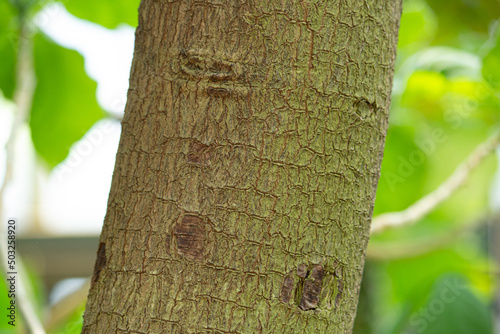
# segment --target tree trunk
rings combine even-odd
[[[253,0],[165,1],[143,0],[139,10],[139,23],[123,129],[82,333],[348,333],[352,329],[385,137],[401,7],[400,0],[284,1]]]

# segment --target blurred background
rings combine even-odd
[[[5,241],[7,218],[15,217],[17,221],[17,248],[22,264],[24,297],[49,333],[80,333],[88,279],[92,272],[100,232],[106,208],[128,84],[139,0],[92,0],[82,1],[0,0],[0,126],[1,238]],[[390,121],[374,215],[404,210],[441,185],[472,152],[498,129],[500,118],[500,2],[496,0],[409,0],[404,2],[393,91]],[[446,333],[500,333],[500,294],[498,287],[500,248],[500,171],[497,163],[500,153],[493,151],[468,174],[466,183],[416,222],[372,233],[354,333],[379,334]],[[0,321],[0,333],[19,333],[28,330],[21,316],[14,330],[6,321]],[[0,285],[0,305],[9,305],[3,276]]]

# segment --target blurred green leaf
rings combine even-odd
[[[497,44],[483,59],[483,63],[482,72],[483,76],[490,86],[496,90],[500,90],[500,44]]]
[[[40,34],[34,38],[35,67],[37,78],[37,86],[34,98],[30,121],[31,132],[34,145],[38,153],[53,167],[66,158],[71,145],[81,138],[95,122],[103,117],[103,112],[97,104],[95,96],[96,83],[85,74],[84,69],[83,58],[76,52],[63,48],[48,40]]]
[[[389,127],[387,135],[383,161],[381,171],[381,176],[378,187],[377,192],[375,208],[375,215],[382,212],[400,210],[405,208],[423,195],[423,181],[427,171],[427,164],[425,156],[420,149],[415,143],[413,136],[414,130],[408,126],[393,126]]]
[[[464,76],[455,76],[447,77],[443,72],[425,71],[416,70],[408,79],[405,90],[400,99],[399,103],[401,107],[409,108],[419,113],[427,119],[442,122],[458,123],[454,127],[461,125],[468,125],[479,122],[483,126],[497,123],[500,118],[499,105],[499,100],[483,81]],[[459,123],[455,118],[460,118]],[[449,116],[454,113],[456,116]]]
[[[105,27],[112,29],[122,23],[126,23],[133,27],[137,27],[138,23],[138,11],[140,0],[90,0],[86,1],[61,1],[66,6],[67,10],[77,17],[97,23]]]
[[[0,21],[0,53],[1,57],[0,74],[0,89],[6,98],[12,99],[13,93],[15,86],[15,77],[16,51],[18,35],[17,28],[18,24],[13,7],[9,5],[9,3],[5,1],[0,1],[0,13],[2,13],[2,18]]]
[[[404,11],[402,15],[399,33],[398,46],[399,48],[406,47],[411,45],[416,48],[421,46],[425,43],[429,43],[434,37],[437,27],[437,23],[434,14],[424,1],[412,0],[414,1],[406,1],[404,5]]]
[[[376,304],[372,305],[376,314],[376,333],[385,334],[403,334],[424,333],[423,330],[434,330],[441,329],[441,332],[428,332],[433,333],[452,334],[455,327],[450,325],[451,332],[443,329],[450,314],[456,314],[463,305],[462,302],[469,306],[474,305],[482,314],[488,307],[487,301],[494,289],[494,279],[488,270],[492,265],[482,252],[479,244],[469,237],[449,245],[445,248],[417,256],[397,260],[372,262],[372,266],[377,274],[377,280],[372,283],[373,292],[377,297]],[[429,306],[437,307],[431,303],[437,292],[439,297],[443,290],[439,287],[445,282],[447,287],[458,286],[454,294],[457,305],[451,305],[449,298],[447,303],[448,310],[439,310],[433,314],[434,324],[426,323],[426,328],[422,326],[421,316]],[[464,317],[463,327],[468,328],[475,320]],[[477,317],[481,325],[477,328],[483,328],[485,318]],[[435,319],[439,316],[444,316],[446,312],[446,317],[442,319]],[[474,300],[471,304],[469,296]],[[466,333],[476,333],[474,330]]]
[[[448,83],[446,77],[441,73],[425,71],[416,71],[409,79],[401,101],[401,106],[413,108],[418,110],[428,117],[434,117],[439,116],[442,111],[441,104],[440,106],[441,100],[447,90],[447,85]]]
[[[477,50],[488,38],[489,28],[493,20],[497,20],[500,16],[500,2],[497,0],[452,0],[444,1],[426,0],[426,1],[438,18],[439,32],[434,39],[433,45],[445,45],[459,47],[471,51]]]
[[[446,249],[437,251],[413,258],[392,261],[387,264],[387,271],[391,279],[392,289],[392,300],[401,303],[411,303],[413,311],[421,307],[427,298],[436,280],[441,276],[449,272],[470,270],[470,266],[462,256],[453,250]]]
[[[408,321],[409,323],[403,333],[444,334],[488,334],[492,333],[492,321],[488,306],[481,302],[469,289],[466,281],[461,275],[445,275],[438,279],[433,288],[432,292],[429,296],[426,304],[410,315]]]
[[[84,301],[79,307],[74,310],[72,314],[54,329],[48,332],[48,334],[80,334],[82,329],[83,323],[83,316],[85,308],[86,301]]]
[[[449,80],[455,78],[466,78],[470,80],[478,81],[482,80],[481,71],[481,62],[480,57],[472,53],[458,49],[447,47],[431,47],[422,49],[405,58],[397,67],[394,77],[393,97],[400,97],[405,91],[409,80],[415,73],[422,72],[434,72],[442,75]]]

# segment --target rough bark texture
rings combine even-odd
[[[372,0],[302,1],[278,1],[256,0],[164,1],[142,0],[126,112],[94,277],[85,315],[83,333],[350,333],[355,315],[368,234],[385,137],[401,1]]]

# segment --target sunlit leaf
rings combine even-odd
[[[394,77],[394,82],[393,95],[397,96],[401,95],[405,91],[408,80],[417,72],[432,72],[439,73],[448,79],[457,78],[466,78],[477,81],[482,80],[481,69],[481,60],[477,55],[458,49],[446,47],[429,47],[418,51],[406,58],[398,67]]]
[[[428,116],[436,116],[434,114],[441,111],[441,107],[440,105],[441,99],[447,90],[448,83],[445,76],[437,72],[417,71],[409,78],[406,89],[403,95],[401,102],[403,106],[417,109]]]
[[[84,73],[83,59],[78,53],[61,47],[49,41],[41,35],[37,35],[34,43],[37,84],[30,121],[31,131],[34,145],[38,153],[53,167],[66,157],[72,144],[81,138],[92,125],[104,115],[97,103],[95,98],[96,84]]]
[[[465,78],[460,78],[458,79],[450,82],[449,88],[448,88],[450,92],[468,97],[473,99],[476,97],[476,93],[479,87],[479,83],[472,81],[468,80]]]

